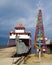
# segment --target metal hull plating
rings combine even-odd
[[[18,40],[20,41],[16,41],[16,50],[17,54],[21,54],[28,53],[31,48],[30,46],[25,45],[24,41],[23,43],[22,40]]]

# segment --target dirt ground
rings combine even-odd
[[[26,57],[28,57],[28,60],[27,58],[25,62],[23,61],[24,62],[19,65],[52,65],[52,54],[42,54],[44,55],[40,58],[35,54],[30,54]],[[16,48],[14,47],[7,47],[9,48],[4,48],[0,49],[0,65],[17,65],[12,63],[14,62],[14,61],[20,57],[18,57],[14,58],[10,57],[16,53]]]
[[[5,58],[13,56],[16,52],[16,47],[10,47],[6,48],[1,48],[0,51],[0,58]]]

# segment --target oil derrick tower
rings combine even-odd
[[[44,32],[43,22],[42,17],[42,12],[40,8],[38,11],[38,18],[36,28],[35,34],[35,38],[34,42],[35,46],[36,49],[41,50],[45,52],[46,48],[46,45]]]

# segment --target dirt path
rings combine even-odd
[[[7,47],[9,48],[4,48],[0,49],[0,58],[3,58],[10,57],[16,53],[16,47]]]

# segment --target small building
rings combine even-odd
[[[47,47],[47,49],[46,53],[51,54],[52,52],[52,43],[50,39],[45,38]]]

